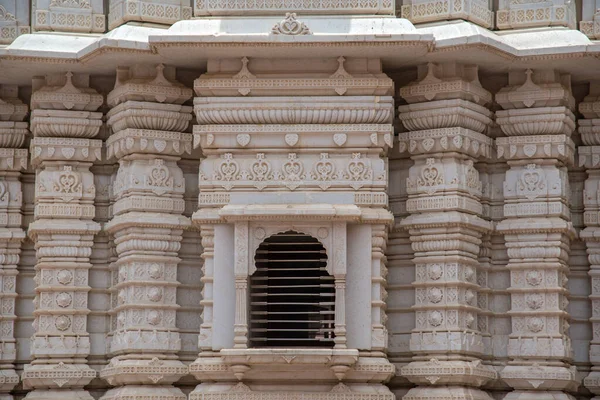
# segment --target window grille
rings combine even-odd
[[[250,341],[252,347],[333,347],[335,291],[334,278],[326,271],[327,259],[326,250],[318,240],[306,234],[289,231],[271,236],[260,245],[255,255],[256,271],[250,278]]]

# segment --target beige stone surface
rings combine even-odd
[[[0,400],[26,399],[175,400],[346,400],[589,399],[600,395],[600,278],[598,256],[600,239],[600,44],[596,1],[526,1],[332,0],[232,1],[210,0],[0,0]],[[272,326],[278,298],[293,298],[298,311],[305,305],[296,298],[306,287],[295,281],[282,294],[272,282],[257,284],[257,276],[280,262],[299,262],[297,250],[268,251],[268,243],[286,236],[318,244],[320,315],[288,330]],[[310,345],[272,345],[289,333],[305,332]],[[296,266],[287,277],[309,269]]]

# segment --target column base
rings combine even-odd
[[[119,387],[107,391],[105,395],[100,398],[100,400],[150,400],[154,399],[169,400],[186,400],[185,394],[179,389],[172,386],[133,385],[129,385],[125,386]]]
[[[497,372],[488,366],[483,364],[478,360],[474,361],[444,360],[431,359],[430,361],[414,361],[401,368],[401,375],[413,383],[424,386],[433,385],[444,385],[462,387],[462,385],[479,387],[488,382],[497,378]]]
[[[550,393],[562,393],[561,390],[572,391],[576,391],[580,383],[576,376],[576,371],[572,368],[557,366],[531,365],[508,365],[501,371],[500,376],[503,381],[515,389],[515,393],[540,393],[543,391]],[[521,397],[516,397],[513,399],[520,399]],[[523,397],[524,399],[530,397]]]
[[[35,390],[28,393],[24,399],[31,400],[94,400],[94,398],[90,395],[88,391],[84,390],[78,390],[66,389],[64,390]]]
[[[511,392],[506,395],[503,400],[538,400],[542,399],[547,400],[576,400],[575,396],[559,391],[519,391],[521,390]],[[596,397],[595,399],[600,399],[600,398]]]
[[[272,390],[268,390],[268,386],[261,385],[261,390],[255,390],[240,381],[239,383],[203,383],[199,385],[189,394],[189,400],[221,400],[225,399],[232,400],[257,399],[266,400],[296,399],[311,400],[338,400],[343,398],[345,400],[360,400],[377,398],[379,400],[395,400],[395,396],[385,385],[364,383],[358,384],[349,384],[339,383],[334,386],[308,385],[297,385],[291,390],[281,390],[281,385],[276,385]]]
[[[403,400],[444,400],[448,399],[457,400],[492,400],[492,397],[484,391],[477,388],[470,387],[448,386],[438,386],[424,387],[411,388],[408,393],[403,397]]]
[[[42,393],[64,393],[63,390],[71,391],[67,388],[81,388],[90,383],[97,376],[97,372],[89,367],[87,364],[65,364],[61,362],[57,364],[44,364],[26,365],[21,377],[24,389],[36,388],[33,393],[41,392]],[[72,393],[79,393],[76,389]]]
[[[120,356],[114,357],[111,361],[100,373],[100,377],[108,382],[109,385],[118,386],[122,385],[146,387],[155,387],[152,385],[169,385],[177,381],[183,376],[188,374],[188,367],[178,360],[174,359],[161,359],[157,357],[148,357],[143,359],[141,354],[138,358],[134,356]]]

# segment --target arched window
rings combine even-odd
[[[326,250],[318,240],[308,235],[292,231],[274,235],[264,240],[258,248],[255,256],[256,270],[250,279],[250,342],[252,347],[334,347],[334,315],[335,295],[334,278],[326,271],[327,259]]]

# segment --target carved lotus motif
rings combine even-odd
[[[160,279],[162,276],[163,272],[163,268],[158,264],[151,264],[149,268],[149,276],[153,279]]]
[[[542,273],[541,272],[536,270],[533,270],[526,273],[526,280],[529,285],[534,286],[539,286],[541,283],[543,279]]]
[[[534,317],[527,320],[527,327],[531,332],[536,333],[541,332],[544,328],[544,322],[541,318],[537,317]]]
[[[73,278],[73,275],[70,271],[66,270],[59,270],[57,274],[57,281],[61,284],[66,285],[72,282]]]
[[[430,312],[428,317],[428,321],[431,326],[436,327],[440,326],[443,322],[443,314],[439,311],[434,311]]]
[[[55,318],[55,327],[60,331],[65,331],[69,329],[71,325],[71,319],[67,316],[61,315]]]
[[[428,298],[431,303],[438,303],[442,301],[443,297],[443,290],[439,288],[435,287],[434,288],[430,288],[428,291]]]
[[[69,307],[72,303],[72,296],[68,293],[64,292],[62,292],[56,295],[56,302],[59,307],[64,308]]]
[[[162,319],[158,311],[152,310],[147,314],[147,318],[146,318],[148,323],[155,326],[160,324]]]
[[[438,264],[430,264],[428,268],[428,274],[430,279],[434,280],[438,280],[442,277],[443,273],[443,269],[442,265]]]
[[[150,301],[157,302],[161,300],[163,296],[162,291],[160,288],[154,287],[152,287],[148,289],[147,296]]]

